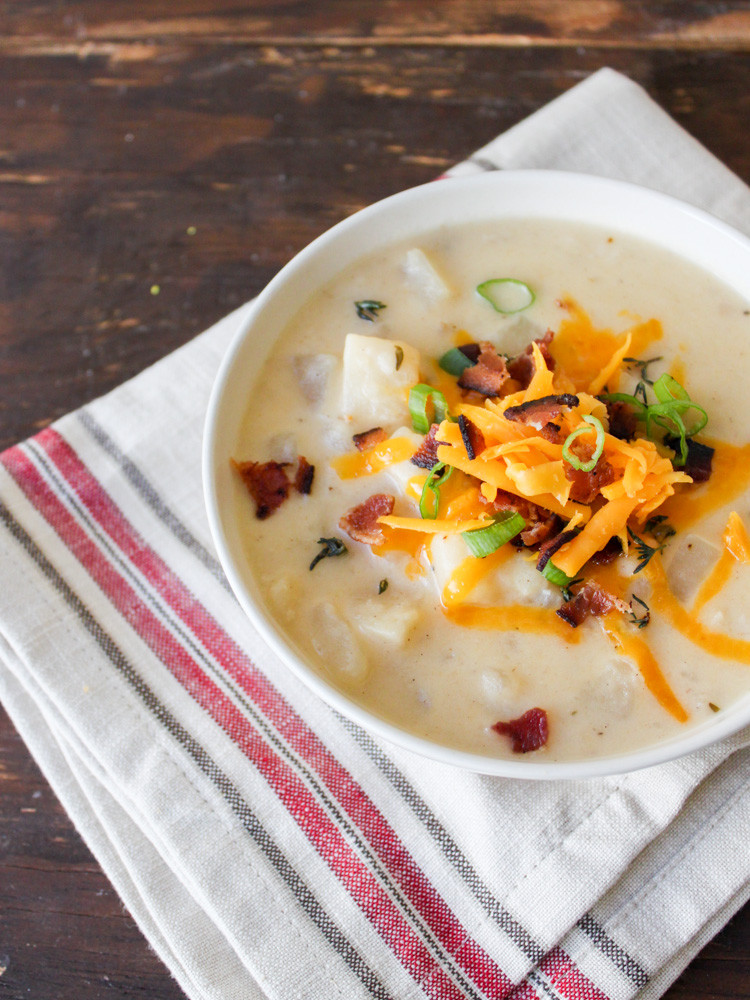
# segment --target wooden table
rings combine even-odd
[[[560,0],[318,0],[307,3],[216,0],[36,0],[4,0],[0,15],[0,442],[8,446],[141,370],[259,291],[288,259],[322,230],[367,202],[425,181],[605,64],[627,73],[743,179],[750,182],[750,3]],[[5,715],[0,723],[0,996],[90,1000],[105,996],[176,1000],[182,993],[149,948],[73,828]],[[695,960],[666,996],[670,998],[750,998],[750,909],[746,907]]]

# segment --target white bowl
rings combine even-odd
[[[476,772],[528,779],[581,778],[621,773],[667,761],[707,746],[750,724],[750,694],[728,709],[682,735],[640,750],[607,757],[569,762],[497,758],[461,751],[415,736],[370,713],[325,680],[292,647],[264,607],[258,587],[243,556],[235,502],[238,483],[229,466],[246,412],[247,392],[276,338],[292,319],[300,303],[335,276],[345,263],[408,238],[413,240],[442,226],[522,217],[565,220],[599,226],[646,240],[697,264],[750,301],[750,241],[710,215],[663,194],[612,180],[577,174],[548,171],[512,171],[439,181],[403,192],[364,209],[323,234],[285,266],[258,297],[247,321],[237,334],[219,370],[207,413],[203,459],[204,486],[209,523],[221,563],[242,608],[270,647],[296,676],[337,710],[380,737],[427,757]]]

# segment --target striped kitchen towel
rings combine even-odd
[[[289,674],[251,628],[229,591],[212,549],[202,499],[200,465],[202,423],[214,372],[247,306],[135,379],[0,456],[0,541],[6,584],[0,591],[0,697],[74,821],[146,935],[189,997],[210,1000],[311,998],[589,1000],[656,997],[748,897],[748,732],[679,761],[626,775],[577,783],[521,782],[464,773],[383,744],[321,703]],[[750,191],[625,78],[605,69],[470,157],[455,173],[506,167],[547,167],[620,177],[677,194],[750,232]]]

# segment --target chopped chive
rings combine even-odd
[[[494,522],[486,527],[463,532],[462,536],[472,554],[478,558],[483,558],[489,555],[516,536],[527,526],[523,517],[515,511],[504,511],[495,518]]]
[[[513,278],[498,278],[485,281],[478,285],[476,289],[477,293],[491,304],[496,311],[503,314],[514,314],[524,310],[533,304],[535,300],[535,295],[531,288],[524,282]]]
[[[443,393],[426,384],[420,383],[411,388],[408,400],[408,405],[414,430],[423,434],[427,434],[433,421],[430,417],[430,409],[434,414],[435,422],[442,422],[448,414],[447,402]]]
[[[603,451],[605,434],[601,421],[591,415],[585,415],[582,420],[589,426],[580,426],[570,433],[562,446],[562,456],[574,469],[586,472],[592,471],[596,465]],[[587,462],[583,462],[570,451],[571,444],[580,435],[587,432],[593,428],[596,433],[596,442],[594,451],[590,458]]]
[[[419,504],[420,514],[423,519],[437,519],[441,488],[451,475],[453,471],[453,467],[439,461],[431,468],[423,486]],[[429,493],[432,493],[432,504],[429,504]],[[440,477],[440,482],[435,482]],[[443,474],[447,467],[447,473]]]
[[[457,377],[461,375],[466,368],[473,366],[476,362],[471,360],[460,348],[456,347],[451,349],[443,354],[440,358],[438,363],[440,368],[449,374]]]
[[[543,576],[551,583],[556,586],[566,589],[570,587],[576,581],[560,570],[549,558],[541,571]]]

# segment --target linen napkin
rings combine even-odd
[[[240,612],[215,559],[203,506],[199,457],[205,407],[218,362],[249,307],[244,307],[130,382],[0,456],[0,542],[5,584],[0,590],[0,697],[63,804],[145,934],[190,998],[205,1000],[324,998],[512,998],[516,1000],[596,1000],[658,997],[704,944],[747,899],[750,855],[745,848],[749,817],[747,732],[687,758],[626,775],[577,783],[521,782],[463,773],[380,742],[324,705],[285,670]],[[750,232],[750,190],[684,132],[631,81],[604,69],[482,149],[452,173],[508,167],[559,168],[628,179],[679,195]]]

